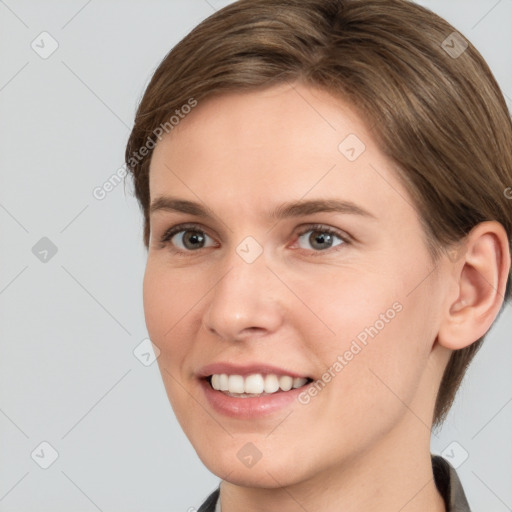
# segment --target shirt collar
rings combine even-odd
[[[460,480],[454,468],[449,462],[439,455],[432,455],[432,464],[435,483],[445,502],[447,512],[471,512],[469,505]]]

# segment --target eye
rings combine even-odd
[[[324,226],[311,226],[299,233],[298,242],[299,247],[303,249],[312,249],[317,252],[322,251],[347,243],[346,238],[335,230]]]
[[[189,252],[208,247],[216,246],[217,244],[213,239],[197,226],[193,225],[188,226],[184,225],[180,225],[171,228],[164,233],[161,238],[162,244],[170,244],[177,248],[179,252]]]

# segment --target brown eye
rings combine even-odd
[[[315,228],[304,232],[298,237],[299,247],[305,249],[312,249],[316,251],[322,251],[345,243],[345,241],[337,234],[327,229],[319,229]]]
[[[213,239],[200,230],[194,229],[180,229],[182,230],[177,230],[169,236],[166,237],[168,241],[178,249],[184,251],[192,251],[215,245]]]
[[[202,233],[198,232],[191,231],[187,231],[182,234],[181,241],[185,248],[192,250],[203,247],[205,243],[205,237]]]

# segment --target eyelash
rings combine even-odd
[[[302,228],[302,230],[297,233],[297,238],[298,238],[310,231],[317,231],[338,237],[343,243],[328,249],[321,251],[317,251],[311,250],[310,252],[315,256],[339,250],[344,246],[350,244],[351,240],[348,235],[333,228],[320,224],[310,224]],[[163,248],[164,247],[169,244],[170,240],[177,234],[184,231],[196,231],[202,234],[209,236],[202,228],[199,224],[187,223],[174,226],[165,231],[160,238],[160,242]],[[188,255],[201,250],[189,251],[183,251],[174,247],[172,250],[176,255]]]

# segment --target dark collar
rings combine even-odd
[[[470,508],[468,503],[460,480],[455,470],[447,460],[438,455],[432,455],[432,464],[435,482],[438,489],[444,499],[447,512],[471,512]]]
[[[206,500],[200,507],[197,512],[213,512],[215,511],[215,507],[218,499],[219,498],[220,488],[217,488],[214,492],[210,494]]]
[[[460,480],[454,468],[443,457],[436,455],[432,455],[432,464],[435,482],[438,489],[444,499],[447,512],[471,512],[470,508],[468,503]],[[220,489],[218,488],[206,499],[197,512],[214,512],[217,501],[219,497]]]

